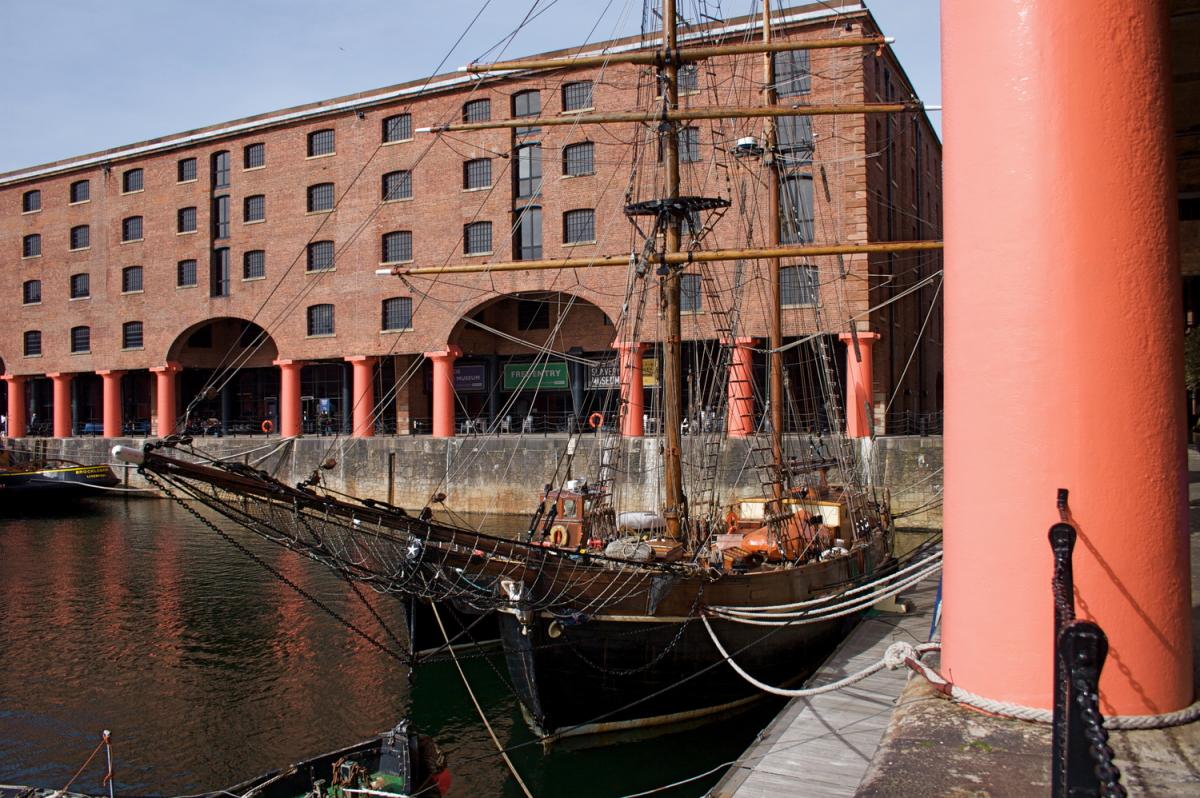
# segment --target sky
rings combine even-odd
[[[522,56],[638,32],[643,0],[437,0],[432,7],[409,0],[203,0],[0,0],[0,151],[1,173],[278,109],[386,86],[452,70],[470,61]],[[896,37],[895,51],[925,103],[940,105],[939,0],[864,0],[887,35]],[[678,0],[681,12],[692,15],[700,5],[734,16],[748,12],[753,0]],[[533,19],[511,35],[533,7]],[[940,114],[930,116],[940,130]]]

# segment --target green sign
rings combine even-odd
[[[548,362],[540,364],[509,364],[504,366],[503,375],[503,390],[531,390],[540,388],[549,389],[568,389],[568,370],[566,362]]]

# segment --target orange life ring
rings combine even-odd
[[[261,423],[261,429],[263,433],[270,434],[274,428],[273,423],[269,418]]]
[[[549,537],[551,544],[557,547],[564,547],[567,543],[568,537],[567,528],[559,523],[551,527]]]
[[[604,421],[604,415],[599,412],[594,412],[589,416],[588,421],[591,428],[596,429],[603,425]]]

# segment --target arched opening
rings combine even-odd
[[[261,432],[263,420],[270,420],[277,429],[280,376],[273,362],[278,358],[278,349],[270,335],[256,323],[243,319],[224,317],[202,322],[186,329],[175,339],[168,351],[167,361],[182,367],[178,377],[179,415],[187,415],[181,428],[192,434],[255,434]],[[150,391],[131,384],[125,395],[148,397]]]
[[[456,428],[469,431],[493,426],[507,432],[557,432],[575,429],[590,413],[612,403],[612,394],[617,387],[612,345],[615,333],[612,321],[600,307],[575,295],[559,292],[531,292],[498,296],[470,310],[454,327],[448,343],[463,350],[455,362]],[[426,363],[422,388],[428,398],[432,381],[432,366]]]

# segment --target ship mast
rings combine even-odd
[[[772,501],[769,515],[780,516],[783,511],[783,423],[784,419],[781,291],[780,259],[772,256],[769,260],[768,300],[769,350],[769,413],[772,466]],[[777,131],[776,118],[769,115],[766,119],[766,137],[763,159],[767,168],[768,218],[768,247],[779,247],[781,238],[781,226],[779,202],[779,163],[777,157]],[[773,52],[767,51],[764,55],[764,105],[775,106],[776,96]],[[762,40],[764,47],[769,47],[771,42],[770,0],[763,0]]]
[[[681,269],[667,265],[664,258],[663,290],[666,330],[663,336],[664,446],[664,484],[665,504],[663,513],[669,539],[681,539],[681,515],[684,511],[681,456],[682,398],[680,394],[682,377],[680,300],[681,296]],[[675,110],[678,105],[678,78],[676,5],[675,0],[662,0],[662,65],[659,70],[664,110]],[[677,200],[679,195],[679,122],[664,117],[659,126],[659,136],[665,139],[664,153],[667,199]],[[664,255],[679,254],[681,237],[681,220],[676,213],[666,212],[665,219]]]

